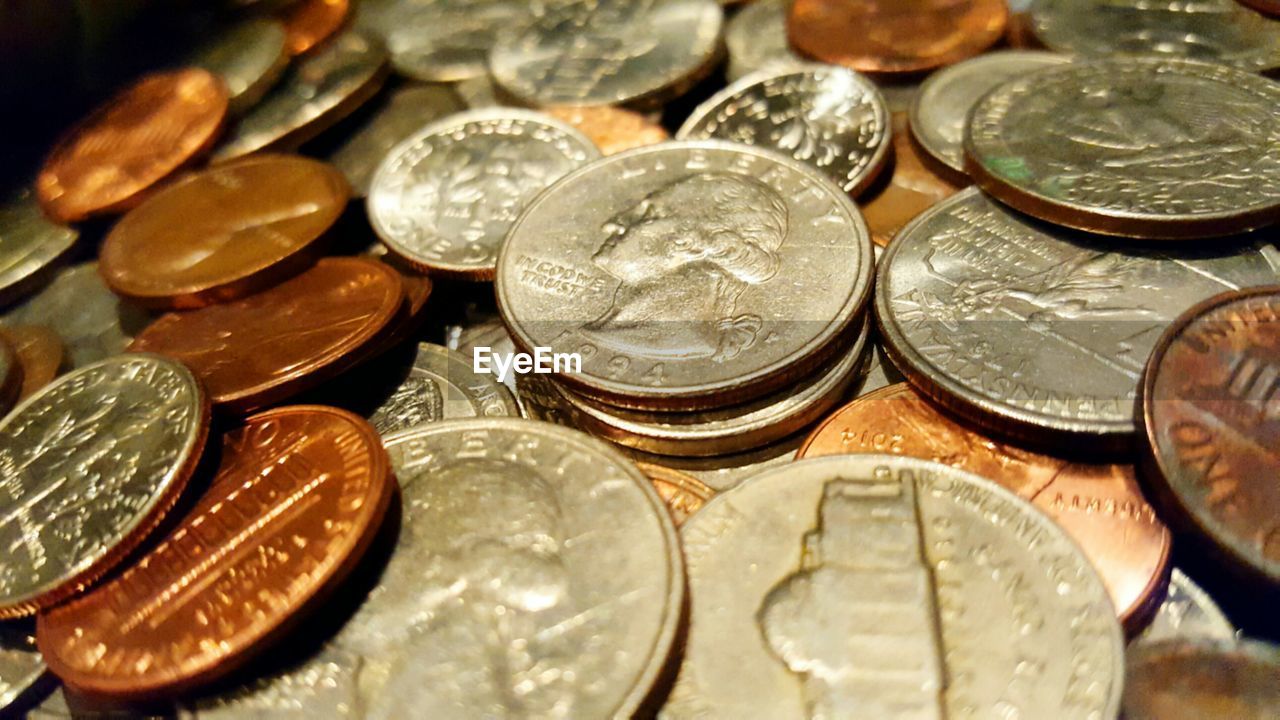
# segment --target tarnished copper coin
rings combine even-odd
[[[11,346],[21,367],[21,380],[18,399],[24,399],[50,382],[56,377],[62,365],[65,354],[64,345],[56,332],[46,326],[28,325],[0,325],[0,338]]]
[[[1256,641],[1239,642],[1205,639],[1184,639],[1159,642],[1132,648],[1126,653],[1126,675],[1123,705],[1124,717],[1128,720],[1199,720],[1213,718],[1236,720],[1273,720],[1280,715],[1280,650],[1277,646]]]
[[[299,55],[307,52],[332,36],[343,26],[347,19],[349,8],[349,0],[304,0],[291,8],[282,18],[286,32],[286,44],[289,52],[293,55]]]
[[[320,383],[363,359],[362,351],[378,341],[402,307],[405,298],[401,276],[386,264],[368,258],[325,258],[310,269],[270,289],[227,304],[211,306],[191,312],[165,314],[141,332],[132,343],[129,350],[155,352],[181,360],[200,377],[214,404],[233,411],[244,412],[276,402]]]
[[[1130,465],[1091,465],[1035,453],[990,439],[942,414],[906,384],[901,382],[859,398],[832,415],[809,436],[796,458],[837,454],[883,453],[933,460],[994,480],[1028,500],[1050,515],[1083,549],[1100,574],[1121,619],[1131,631],[1141,625],[1161,598],[1161,591],[1167,581],[1171,536],[1142,496]]]
[[[23,369],[14,347],[8,338],[0,334],[0,414],[6,413],[13,405],[18,398],[23,384]]]
[[[908,223],[923,211],[958,191],[958,187],[936,173],[925,164],[910,136],[907,113],[894,113],[892,121],[893,143],[893,160],[888,181],[871,195],[859,198],[859,205],[874,242],[883,248]]]
[[[596,106],[562,106],[546,108],[543,112],[578,129],[598,147],[602,154],[607,156],[638,147],[656,144],[670,139],[670,134],[660,124],[637,112],[608,105]]]
[[[36,181],[38,198],[47,214],[62,222],[73,222],[126,209],[138,201],[149,188],[210,148],[222,127],[228,109],[228,92],[220,79],[206,70],[192,68],[146,76],[90,115],[53,149]]]
[[[713,489],[694,477],[670,468],[648,463],[637,462],[637,467],[649,477],[655,489],[666,504],[677,527],[681,525],[716,494]]]
[[[352,570],[368,547],[388,507],[394,483],[387,454],[373,428],[352,413],[319,405],[278,408],[255,416],[223,437],[220,468],[207,492],[171,534],[124,573],[85,596],[39,616],[36,639],[48,665],[68,686],[102,695],[143,696],[173,692],[213,680],[237,668],[313,608]]]
[[[1280,285],[1224,293],[1202,302],[1184,313],[1161,337],[1145,369],[1141,393],[1141,412],[1146,466],[1158,502],[1184,527],[1192,528],[1241,570],[1280,586]]]
[[[866,0],[855,2],[844,0],[794,0],[787,22],[788,38],[795,49],[815,59],[870,73],[910,73],[926,71],[976,55],[1001,40],[1008,17],[1006,0]]]

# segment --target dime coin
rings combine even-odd
[[[1176,566],[1172,571],[1166,596],[1151,622],[1134,641],[1134,643],[1148,643],[1161,640],[1202,637],[1231,641],[1236,640],[1236,630],[1210,596]]]
[[[66,374],[18,406],[0,422],[0,539],[10,551],[0,571],[0,617],[27,615],[78,593],[134,550],[172,508],[195,468],[208,431],[210,406],[193,374],[182,365],[156,355],[119,355]]]
[[[725,40],[728,56],[726,76],[730,82],[734,82],[749,74],[760,71],[777,69],[806,62],[791,50],[787,40],[786,27],[787,7],[786,0],[755,0],[727,21],[725,29]]]
[[[353,32],[346,32],[334,39],[318,52],[302,60],[288,71],[280,83],[249,113],[241,118],[226,140],[214,153],[214,160],[227,160],[263,150],[286,150],[295,148],[341,120],[374,95],[385,79],[387,55],[381,46]]]
[[[70,250],[79,236],[76,230],[50,222],[44,215],[29,190],[23,189],[0,206],[0,304],[6,304],[17,299],[39,281],[44,273]]]
[[[714,490],[692,476],[663,466],[637,462],[638,467],[648,476],[658,494],[666,504],[677,527],[681,525],[715,495]]]
[[[405,297],[399,274],[381,262],[362,258],[326,258],[305,272],[270,289],[234,302],[161,317],[140,333],[129,347],[133,351],[157,352],[178,359],[194,370],[216,405],[237,413],[268,405],[315,386],[364,358],[360,353],[375,343],[401,309]]]
[[[969,111],[982,96],[1003,82],[1037,69],[1061,64],[1070,61],[1067,56],[1047,52],[1010,50],[986,54],[944,69],[932,75],[923,83],[910,108],[909,117],[912,136],[950,179],[959,184],[966,184],[963,143],[965,126]]]
[[[220,79],[206,70],[190,68],[146,76],[93,112],[52,149],[35,183],[39,202],[50,217],[61,222],[73,222],[126,209],[137,202],[149,188],[209,149],[221,130],[228,106],[227,90]]]
[[[0,625],[0,712],[6,712],[12,704],[41,680],[46,675],[46,667],[36,647],[34,630],[29,621],[25,622],[8,621]]]
[[[897,456],[864,455],[807,459],[762,473],[712,500],[681,529],[689,576],[690,626],[681,673],[661,717],[803,718],[814,717],[957,717],[1114,718],[1118,713],[1124,667],[1122,636],[1101,581],[1072,541],[1046,517],[995,483],[945,465]]]
[[[536,4],[523,0],[418,0],[394,4],[386,12],[382,22],[385,27],[385,42],[391,54],[393,67],[400,74],[420,81],[455,81],[486,76],[488,54],[498,34],[504,29],[520,25],[528,21]]]
[[[1088,57],[1101,57],[1121,55],[1164,55],[1224,63],[1252,72],[1280,69],[1280,24],[1268,19],[1232,0],[1198,0],[1192,3],[1139,0],[1035,0],[1029,12],[1031,29],[1038,41],[1052,50]]]
[[[859,198],[860,208],[870,231],[873,242],[883,248],[909,222],[925,210],[958,191],[958,187],[947,179],[940,176],[925,163],[911,138],[906,113],[895,113],[892,120],[892,134],[893,160],[886,172],[890,175],[883,187]]]
[[[428,343],[420,343],[413,363],[408,374],[385,401],[372,412],[369,418],[371,424],[383,435],[442,420],[459,418],[519,416],[519,411],[511,392],[491,375],[476,373],[468,357],[444,347]]]
[[[889,116],[883,96],[869,80],[845,68],[806,64],[791,68],[752,74],[727,87],[696,108],[677,133],[677,139],[695,140],[715,138],[774,149],[817,168],[855,197],[875,179],[887,159],[890,146]]]
[[[366,197],[374,174],[378,166],[394,147],[425,124],[466,109],[466,105],[456,92],[444,85],[417,85],[400,87],[390,92],[379,108],[335,150],[328,154],[328,161],[341,170],[352,187],[353,195],[358,198]]]
[[[247,296],[301,270],[313,257],[315,244],[345,210],[350,189],[341,174],[330,165],[303,157],[283,155],[260,155],[218,165],[186,177],[160,190],[117,222],[102,244],[99,268],[110,289],[146,308],[194,308]]]
[[[228,91],[230,114],[240,115],[255,105],[280,78],[288,66],[289,58],[284,27],[278,22],[260,18],[243,21],[220,34],[200,49],[191,60],[193,65],[204,68],[222,79]]]
[[[22,365],[10,340],[0,333],[0,416],[8,412],[20,395],[24,378]]]
[[[519,347],[579,353],[582,372],[558,377],[575,391],[624,407],[693,410],[744,402],[794,382],[835,352],[864,307],[870,285],[873,251],[865,225],[852,201],[817,170],[772,151],[719,141],[684,141],[642,148],[600,160],[566,177],[535,199],[509,233],[499,256],[496,289],[499,308]]]
[[[282,407],[252,417],[223,437],[220,468],[206,493],[172,533],[121,575],[88,594],[38,616],[37,640],[50,668],[71,687],[103,695],[142,696],[176,692],[227,674],[297,621],[303,610],[313,608],[351,571],[371,542],[392,498],[394,481],[379,437],[365,421],[345,411],[319,406]]]
[[[1280,285],[1223,293],[1191,308],[1166,329],[1150,357],[1142,382],[1141,407],[1145,459],[1157,498],[1172,517],[1210,541],[1232,564],[1280,586],[1280,439]]]
[[[1277,646],[1256,641],[1233,642],[1198,638],[1193,640],[1173,640],[1135,646],[1128,654],[1123,708],[1126,720],[1200,720],[1204,718],[1231,718],[1235,720],[1271,720],[1280,708],[1280,650]]]
[[[936,410],[906,384],[897,384],[863,396],[836,412],[813,431],[797,453],[798,458],[837,454],[883,453],[937,461],[993,480],[1041,508],[1078,543],[1098,571],[1125,626],[1133,629],[1148,619],[1166,583],[1172,537],[1142,496],[1131,465],[1092,465],[1039,454],[993,440],[962,425]]]
[[[1005,0],[868,0],[864,2],[847,2],[843,0],[795,0],[791,7],[787,26],[790,42],[801,53],[821,61],[845,66],[855,70],[877,73],[912,73],[934,69],[979,54],[1000,40],[1009,15]]]
[[[507,233],[530,200],[562,176],[600,156],[597,148],[584,136],[569,125],[527,110],[493,109],[461,113],[428,125],[396,146],[386,157],[372,180],[367,205],[370,222],[391,251],[418,269],[449,277],[477,280],[492,280],[497,252]]]
[[[349,0],[302,0],[282,17],[287,38],[286,43],[289,53],[293,55],[300,55],[311,50],[334,35],[345,23],[349,9]]]
[[[986,429],[1030,443],[1080,451],[1082,439],[1093,453],[1129,449],[1135,432],[1135,405],[1142,369],[1159,336],[1180,310],[1225,289],[1275,281],[1280,273],[1280,251],[1258,238],[1223,239],[1210,248],[1173,250],[1131,245],[1041,224],[1011,212],[972,188],[943,201],[908,225],[884,252],[876,285],[876,310],[886,348],[897,366],[927,395]]]
[[[0,329],[0,339],[6,341],[12,347],[21,368],[21,388],[18,394],[18,399],[24,399],[49,383],[56,377],[62,365],[64,357],[64,347],[56,332],[45,326],[29,325],[2,325]]]
[[[602,154],[607,156],[635,148],[656,144],[670,139],[669,133],[657,122],[637,112],[611,106],[599,106],[585,107],[563,106],[543,109],[546,114],[576,128],[595,144]]]
[[[1280,219],[1280,83],[1221,65],[1174,59],[1133,58],[1068,64],[1039,70],[999,85],[975,105],[965,133],[966,170],[983,189],[1017,209],[1057,224],[1113,235],[1149,238],[1192,238],[1224,235],[1266,225]]]
[[[601,0],[589,3],[562,3],[551,5],[524,25],[501,34],[488,57],[493,78],[503,89],[532,106],[622,104],[649,101],[680,94],[711,70],[719,50],[723,13],[716,0],[654,0],[638,3],[631,0]]]

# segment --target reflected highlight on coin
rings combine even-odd
[[[280,78],[288,65],[289,59],[284,28],[278,22],[259,18],[241,22],[218,34],[209,42],[197,50],[190,62],[219,76],[227,87],[229,102],[229,113],[239,116],[255,105]]]
[[[1124,700],[1124,715],[1127,720],[1200,720],[1204,718],[1231,718],[1235,720],[1271,720],[1280,706],[1280,650],[1277,646],[1257,641],[1234,642],[1194,639],[1165,641],[1133,647],[1128,654]]]

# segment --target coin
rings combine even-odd
[[[282,17],[287,38],[286,43],[290,55],[299,55],[309,52],[338,32],[345,23],[349,9],[349,0],[301,0]]]
[[[521,348],[547,347],[554,353],[577,352],[581,358],[581,372],[556,376],[569,388],[612,404],[645,409],[675,408],[688,411],[748,401],[794,382],[838,349],[835,339],[845,335],[862,312],[870,287],[872,247],[865,225],[850,199],[816,170],[772,151],[719,141],[684,141],[642,148],[600,160],[567,176],[533,201],[510,232],[499,255],[495,291],[503,318]]]
[[[1268,720],[1275,717],[1280,704],[1280,650],[1277,646],[1257,641],[1234,642],[1204,639],[1172,640],[1133,647],[1128,655],[1124,699],[1124,716],[1129,720],[1196,720],[1213,717],[1237,720]]]
[[[885,172],[889,175],[887,182],[859,198],[859,204],[874,243],[883,248],[909,222],[925,210],[958,191],[958,187],[947,179],[940,176],[924,163],[911,138],[906,113],[894,113],[892,120],[892,163]]]
[[[1166,596],[1151,622],[1133,642],[1146,643],[1171,639],[1202,637],[1232,641],[1236,640],[1236,630],[1210,596],[1184,573],[1175,567],[1172,571]]]
[[[1241,3],[1263,13],[1273,17],[1280,16],[1280,0],[1240,0]]]
[[[471,362],[463,354],[435,344],[418,343],[416,356],[408,373],[386,400],[369,415],[369,422],[383,435],[442,420],[461,418],[519,416],[519,411],[511,392],[491,375],[476,373]]]
[[[152,355],[118,355],[66,374],[23,402],[0,422],[0,537],[10,554],[0,570],[0,618],[27,615],[81,592],[135,549],[169,512],[195,468],[209,428],[209,404],[192,372],[178,363]]]
[[[56,377],[62,365],[64,357],[64,347],[56,332],[45,326],[33,325],[6,325],[0,326],[0,338],[11,346],[21,367],[21,384],[17,399],[24,399],[49,383]]]
[[[889,116],[883,96],[869,80],[845,68],[807,64],[792,68],[751,74],[725,88],[697,107],[677,132],[677,139],[694,140],[715,138],[773,149],[816,167],[852,196],[856,196],[875,179],[887,160],[890,146]]]
[[[1088,57],[1103,57],[1121,55],[1163,55],[1224,63],[1252,72],[1280,69],[1280,25],[1231,0],[1198,0],[1194,3],[1152,2],[1145,0],[1035,0],[1029,11],[1031,29],[1037,40],[1053,50]]]
[[[230,115],[240,115],[258,103],[266,93],[281,77],[288,65],[289,59],[284,28],[279,22],[258,18],[243,21],[218,34],[198,50],[191,60],[193,65],[204,68],[222,79],[228,91]]]
[[[909,117],[912,136],[932,159],[941,165],[940,171],[957,184],[967,184],[964,166],[964,131],[969,111],[982,96],[1003,82],[1037,69],[1062,64],[1070,60],[1067,56],[1042,51],[1006,50],[983,55],[944,69],[932,75],[923,83],[910,108]]]
[[[23,367],[9,338],[0,333],[0,416],[7,412],[19,397],[23,383]]]
[[[1228,288],[1275,281],[1280,273],[1280,252],[1261,238],[1222,239],[1209,248],[1169,250],[1148,245],[1129,245],[1038,223],[1009,211],[974,189],[965,190],[933,207],[901,231],[881,259],[876,286],[876,311],[886,348],[899,369],[925,394],[985,429],[1035,445],[1098,453],[1130,449],[1135,432],[1135,405],[1142,369],[1160,334],[1180,310]]]
[[[937,463],[883,454],[805,459],[760,474],[711,500],[681,528],[691,597],[689,636],[678,681],[660,717],[804,718],[809,717],[956,717],[1113,718],[1118,713],[1123,673],[1123,639],[1101,580],[1071,540],[1044,515],[993,482]]]
[[[489,55],[489,68],[497,85],[532,106],[626,104],[656,100],[681,94],[711,70],[718,53],[723,14],[715,0],[654,0],[638,3],[628,0],[599,0],[589,3],[561,3],[548,6],[528,22],[500,35]]]
[[[161,353],[182,361],[196,373],[216,405],[239,414],[268,405],[315,386],[365,358],[360,353],[374,344],[402,308],[404,293],[399,275],[383,263],[363,258],[325,258],[305,272],[270,289],[227,304],[216,305],[189,312],[163,315],[137,335],[129,350]]]
[[[725,22],[725,40],[728,56],[726,76],[730,82],[734,82],[749,74],[759,71],[770,70],[806,62],[790,49],[786,33],[787,6],[785,0],[755,0]]]
[[[335,38],[316,53],[301,60],[287,72],[279,84],[250,112],[240,119],[227,138],[214,152],[214,160],[227,160],[264,150],[285,150],[294,149],[344,118],[375,94],[385,80],[387,55],[381,46],[353,32],[346,32]]]
[[[240,298],[298,272],[314,258],[315,244],[346,209],[349,190],[343,177],[333,166],[303,157],[267,154],[212,166],[164,187],[118,221],[103,241],[98,267],[110,289],[146,308],[189,309]]]
[[[228,106],[227,90],[217,77],[202,69],[191,68],[145,76],[94,111],[52,149],[36,181],[37,198],[48,215],[59,222],[78,222],[93,216],[119,212],[137,203],[148,189],[209,149],[221,130]]]
[[[223,436],[221,462],[215,479],[187,517],[158,545],[116,578],[80,598],[39,615],[36,639],[50,669],[72,687],[107,696],[143,696],[174,693],[224,676],[295,624],[304,609],[315,608],[345,577],[365,553],[391,501],[394,483],[380,438],[365,421],[345,411],[321,406],[292,406],[257,414]]]
[[[1002,36],[1009,15],[1005,0],[870,0],[866,2],[846,2],[842,0],[794,0],[788,18],[788,36],[793,47],[803,54],[822,61],[872,73],[915,73],[947,65],[978,54],[995,44]]]
[[[714,496],[714,490],[692,476],[663,466],[637,462],[637,467],[648,476],[658,494],[666,504],[676,526],[680,526]]]
[[[442,276],[476,280],[492,280],[497,251],[507,233],[530,200],[542,190],[571,171],[600,156],[594,144],[573,127],[530,110],[490,109],[457,114],[426,126],[400,143],[385,157],[371,183],[367,207],[371,225],[392,252],[416,268]]]
[[[522,24],[533,14],[536,4],[523,0],[416,0],[392,5],[384,14],[385,40],[392,57],[393,66],[399,74],[421,81],[455,81],[486,76],[488,54],[498,34],[505,29]]]
[[[11,705],[46,676],[46,667],[36,647],[34,628],[29,621],[7,621],[0,625],[0,712],[7,712]]]
[[[16,193],[0,206],[0,304],[7,304],[16,300],[29,290],[51,267],[71,249],[78,237],[78,232],[72,228],[56,224],[46,219],[29,190],[24,189]]]
[[[546,108],[542,112],[574,127],[589,139],[606,156],[632,149],[659,143],[670,139],[669,133],[657,122],[637,112],[611,106],[561,106]]]
[[[1209,541],[1230,563],[1273,584],[1280,584],[1280,419],[1280,285],[1222,293],[1187,310],[1164,332],[1152,353],[1142,380],[1141,415],[1144,459],[1158,501],[1179,524]]]
[[[1040,70],[1001,84],[975,104],[965,135],[966,170],[983,189],[1017,209],[1057,224],[1113,235],[1168,239],[1218,236],[1267,225],[1280,219],[1280,83],[1221,65],[1174,59],[1129,58],[1068,64]]]
[[[352,188],[353,195],[358,198],[366,197],[374,174],[378,165],[394,147],[425,124],[466,109],[465,103],[451,88],[439,85],[402,86],[391,91],[372,115],[348,136],[340,146],[328,154],[327,160],[343,172]]]

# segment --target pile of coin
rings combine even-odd
[[[117,91],[50,148],[44,166],[0,208],[0,708],[30,717],[1029,718],[1280,717],[1280,512],[1280,83],[1280,7],[1269,0],[1152,3],[1148,0],[644,0],[236,0],[211,13],[207,43]]]

